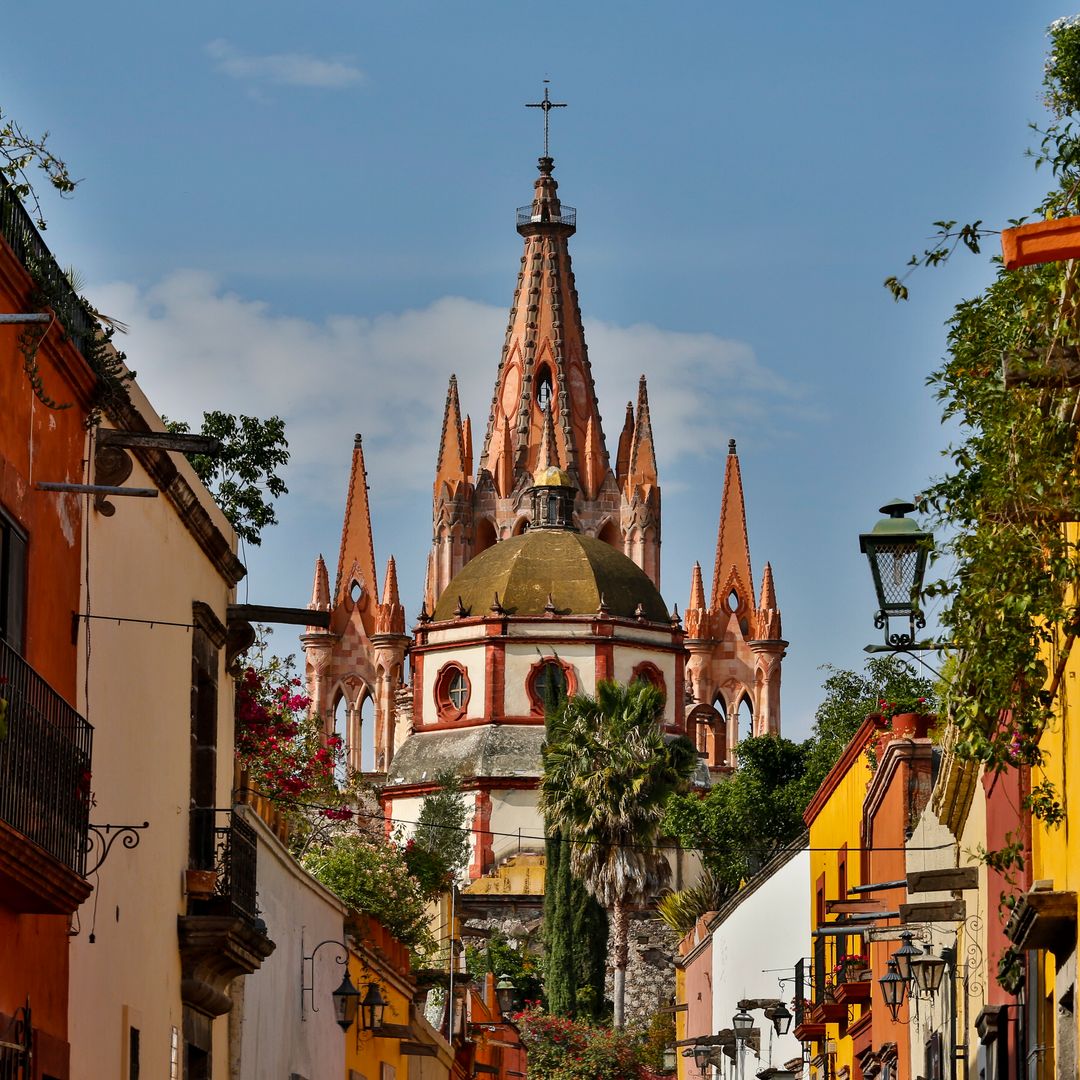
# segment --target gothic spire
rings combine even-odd
[[[354,577],[370,597],[377,597],[377,586],[366,473],[360,433],[354,436],[354,446],[334,593],[334,606],[339,605],[345,595],[350,593]]]
[[[639,381],[639,389],[635,423],[632,436],[626,485],[627,496],[630,497],[635,488],[648,489],[658,484],[658,477],[648,400],[646,378],[642,375]]]
[[[755,604],[740,466],[735,441],[731,438],[726,464],[710,607],[713,612],[730,607],[728,599],[733,591],[737,595],[736,609],[741,616],[755,609]]]
[[[376,613],[376,633],[405,634],[405,612],[400,600],[395,558],[391,555],[387,564],[382,597]]]
[[[689,601],[687,605],[687,611],[694,610],[700,611],[706,609],[703,580],[701,567],[699,562],[694,563]]]
[[[437,499],[443,484],[447,485],[451,495],[455,495],[462,484],[467,483],[469,478],[467,466],[471,453],[466,451],[456,376],[451,374],[446,399],[434,488]]]
[[[627,403],[624,424],[619,438],[616,462],[616,477],[621,490],[625,490],[630,464],[630,458],[635,426],[635,419],[633,401]]]
[[[771,564],[767,562],[764,567],[759,608],[757,614],[757,637],[764,640],[777,641],[783,638],[781,616],[777,602]]]
[[[494,478],[501,467],[503,424],[509,425],[515,487],[522,479],[527,483],[536,469],[546,414],[550,414],[558,463],[581,484],[586,465],[589,425],[592,421],[602,477],[610,468],[584,335],[568,244],[576,226],[576,212],[559,201],[551,157],[542,157],[532,203],[518,210],[518,231],[524,239],[524,252],[508,323],[491,409],[478,466],[478,476],[488,471]]]
[[[317,558],[315,564],[312,594],[311,600],[308,606],[311,611],[330,611],[330,597],[327,567],[321,553]]]

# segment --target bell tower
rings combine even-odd
[[[614,469],[609,456],[587,348],[568,242],[576,231],[577,212],[559,199],[553,159],[546,153],[539,160],[532,202],[517,209],[517,230],[525,242],[475,477],[470,476],[472,461],[471,431],[468,416],[463,423],[454,379],[447,396],[433,502],[433,540],[424,602],[431,611],[451,578],[465,563],[493,544],[525,531],[533,513],[530,492],[546,427],[551,426],[551,461],[572,477],[578,492],[574,514],[576,527],[625,553],[660,587],[660,493],[645,379],[640,380],[636,407],[630,403]]]

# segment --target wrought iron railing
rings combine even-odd
[[[25,268],[46,298],[46,302],[53,308],[63,327],[81,353],[89,359],[95,339],[95,325],[65,274],[56,262],[30,216],[6,179],[0,175],[0,233],[12,248],[16,257]]]
[[[92,728],[7,642],[0,639],[0,698],[6,702],[0,727],[0,818],[78,874],[85,874],[91,782]]]
[[[226,910],[254,921],[259,915],[257,905],[257,835],[254,829],[234,811],[219,811],[213,808],[193,808],[191,812],[191,833],[190,862],[193,869],[214,871],[216,876],[212,895],[195,900],[193,912]],[[228,823],[218,826],[217,821],[226,814]]]
[[[516,213],[516,222],[518,226],[527,225],[531,223],[558,224],[576,227],[576,208],[562,204],[559,213],[554,215],[545,207],[541,213],[534,213],[534,205],[529,205],[518,207]]]

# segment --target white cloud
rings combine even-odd
[[[335,89],[353,85],[363,80],[364,73],[353,64],[341,59],[329,60],[302,53],[287,53],[260,55],[248,55],[241,52],[225,39],[216,39],[207,43],[204,48],[218,70],[239,81],[255,85],[283,85]]]
[[[463,408],[472,412],[476,455],[480,453],[506,321],[505,309],[457,297],[444,297],[423,308],[373,317],[335,316],[318,323],[273,312],[269,305],[228,292],[208,273],[183,270],[144,291],[120,282],[91,291],[99,308],[130,324],[132,330],[121,343],[148,397],[167,415],[199,423],[203,411],[214,409],[285,417],[292,456],[287,482],[319,502],[338,505],[354,432],[362,432],[369,477],[381,492],[413,495],[431,485],[448,376],[457,373]],[[664,484],[674,487],[680,462],[722,453],[728,437],[752,433],[776,437],[800,405],[798,390],[758,363],[750,346],[703,333],[684,333],[641,324],[626,327],[586,319],[590,352],[611,453],[617,444],[625,400],[636,396],[639,373],[648,374],[651,412]]]

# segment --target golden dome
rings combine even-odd
[[[567,472],[553,465],[538,467],[533,476],[534,486],[543,487],[561,487],[576,488],[575,481]]]
[[[647,575],[627,557],[603,541],[570,530],[538,528],[496,544],[471,560],[451,581],[437,603],[433,617],[438,622],[456,617],[459,603],[474,617],[488,614],[497,593],[501,607],[511,615],[542,616],[547,609],[549,595],[557,615],[595,615],[602,599],[611,617],[635,618],[640,604],[642,616],[650,622],[669,623],[669,613],[661,595]]]

